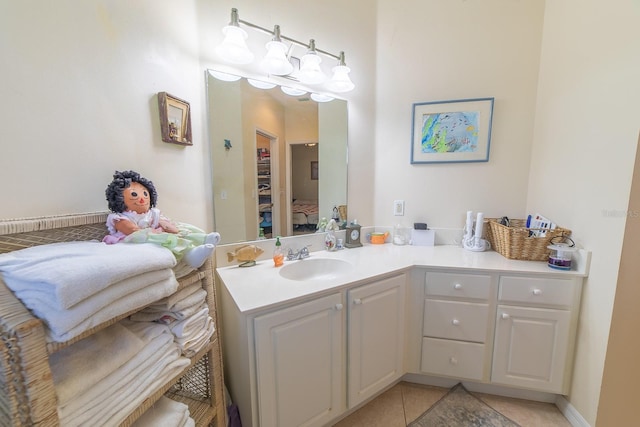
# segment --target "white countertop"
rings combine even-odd
[[[519,273],[532,275],[585,277],[588,273],[590,253],[583,250],[577,252],[573,262],[574,268],[570,271],[555,270],[547,266],[547,262],[509,260],[495,251],[473,252],[454,245],[418,246],[398,246],[388,243],[380,245],[366,244],[361,248],[345,249],[333,252],[323,251],[311,252],[310,258],[337,258],[351,263],[353,268],[336,279],[295,281],[283,278],[280,274],[281,267],[275,268],[272,259],[258,261],[255,266],[242,268],[235,266],[217,268],[216,271],[240,312],[245,314],[255,311],[312,296],[338,290],[344,287],[373,279],[378,276],[387,275],[417,267],[445,269],[469,269],[497,273]],[[292,263],[303,263],[308,260],[285,261],[285,265]]]

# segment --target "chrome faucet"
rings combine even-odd
[[[308,251],[308,246],[303,246],[300,250],[296,251],[290,248],[287,255],[287,260],[291,261],[292,260],[301,260],[310,256],[309,249]]]

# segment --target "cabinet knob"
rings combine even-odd
[[[459,283],[457,283],[453,285],[454,289],[458,290],[462,289],[462,285]]]
[[[449,362],[453,365],[457,365],[458,361],[457,358],[453,357],[450,357]]]
[[[502,319],[508,319],[510,318],[509,314],[505,313],[502,313],[501,316]]]
[[[343,304],[339,303],[337,304],[336,304],[334,308],[335,308],[336,311],[339,311],[343,309]]]
[[[458,319],[454,319],[451,321],[452,325],[456,326],[460,324],[460,321]]]
[[[535,295],[540,295],[542,294],[542,290],[535,288],[534,290],[533,288],[532,294]]]
[[[362,300],[358,298],[357,298],[353,300],[353,302],[355,305],[359,305],[362,304]]]

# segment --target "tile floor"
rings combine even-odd
[[[413,421],[449,391],[445,388],[401,382],[373,400],[368,404],[334,425],[334,427],[404,427]],[[487,404],[523,427],[571,427],[571,425],[554,404],[538,402],[479,393],[472,393]]]

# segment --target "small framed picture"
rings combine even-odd
[[[311,176],[311,180],[318,180],[318,161],[311,161],[310,164]]]
[[[480,98],[446,101],[426,102],[413,104],[413,111],[411,164],[430,163],[479,162],[488,162],[489,155],[494,98]]]
[[[160,120],[162,139],[164,142],[184,145],[193,145],[192,141],[192,137],[190,113],[190,105],[188,102],[164,92],[158,92],[158,101]]]

